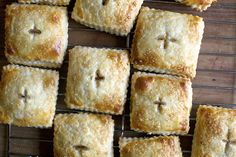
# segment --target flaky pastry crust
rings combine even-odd
[[[211,6],[212,3],[218,1],[216,0],[175,0],[178,2],[182,3],[195,9],[199,11],[203,11],[207,9],[207,8]]]
[[[200,105],[197,112],[197,116],[195,129],[194,133],[192,149],[192,153],[191,157],[235,157],[236,155],[236,109],[229,109],[218,107],[208,106],[204,105]]]
[[[160,137],[144,138],[120,138],[119,142],[120,152],[120,156],[123,157],[182,157],[182,154],[180,146],[179,138],[176,136],[158,136]]]
[[[177,75],[185,76],[190,78],[194,78],[196,74],[197,62],[203,33],[204,25],[203,19],[197,16],[187,14],[183,14],[160,10],[152,9],[143,6],[138,17],[135,33],[132,45],[131,56],[131,61],[135,68],[142,70],[152,71]]]
[[[127,50],[106,49],[102,48],[95,48],[78,46],[70,50],[69,57],[69,65],[68,70],[66,92],[66,96],[65,100],[69,108],[86,110],[100,112],[115,114],[121,114],[123,110],[123,107],[126,101],[126,96],[129,76],[130,70],[129,55]]]
[[[53,120],[55,112],[57,96],[59,73],[56,71],[33,68],[14,65],[8,65],[3,67],[2,78],[0,84],[1,91],[0,92],[0,99],[1,103],[0,108],[0,123],[18,125],[16,126],[37,127],[51,127]]]
[[[14,3],[7,6],[6,10],[5,25],[5,54],[9,62],[19,64],[34,66],[47,67],[60,67],[63,61],[67,46],[68,30],[68,24],[67,11],[65,7],[48,6],[44,5],[28,4],[18,4]]]
[[[93,28],[113,34],[124,36],[126,36],[130,31],[138,14],[140,9],[143,2],[143,0],[114,0],[116,1],[110,0],[76,0],[76,1],[72,14],[72,18],[77,21],[89,27]]]
[[[131,91],[131,114],[130,112],[131,129],[137,131],[146,132],[152,134],[165,134],[163,135],[172,134],[187,134],[189,130],[189,120],[190,112],[192,105],[192,93],[191,80],[184,78],[180,78],[168,75],[159,75],[146,73],[142,73],[138,72],[132,76]]]

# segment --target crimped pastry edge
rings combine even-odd
[[[123,144],[124,146],[130,142],[141,141],[145,141],[162,138],[171,138],[175,140],[177,140],[177,141],[179,145],[181,151],[180,141],[179,136],[173,136],[175,135],[167,136],[163,135],[165,136],[161,136],[145,137],[120,137],[119,140],[118,145],[119,143],[119,151],[121,155],[121,149]],[[181,153],[182,155],[182,150]]]
[[[179,136],[175,136],[171,135],[172,136],[160,136],[146,137],[120,137],[119,140],[119,146],[120,148],[120,144],[123,143],[127,143],[133,141],[144,141],[148,140],[146,141],[153,139],[166,138],[170,138],[177,139],[179,142]]]
[[[198,11],[203,12],[201,11],[206,11],[208,7],[210,7],[213,2],[216,2],[218,0],[213,0],[212,3],[209,4],[201,4],[203,5],[199,4],[196,4],[192,3],[187,0],[174,0],[176,1],[191,7],[192,9],[196,9]]]
[[[126,30],[123,29],[118,27],[109,27],[105,25],[101,24],[103,25],[99,25],[97,24],[92,22],[88,22],[82,19],[78,18],[75,14],[75,9],[77,8],[75,8],[77,1],[76,2],[71,15],[71,18],[80,23],[88,27],[93,28],[97,30],[106,32],[112,34],[119,36],[127,36],[130,32],[132,28],[133,27],[134,27],[135,20],[136,20],[142,5],[143,1],[142,2],[140,6],[139,5],[139,10],[136,15],[134,21],[133,19],[131,27]]]
[[[44,4],[59,5],[63,5],[61,6],[69,5],[70,1],[71,0],[55,0],[57,1],[51,0],[18,0],[19,3],[24,3],[29,4],[33,3],[34,5],[34,3],[39,4]]]

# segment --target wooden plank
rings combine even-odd
[[[229,87],[233,88],[234,86],[234,82],[235,80],[234,75],[236,74],[232,73],[215,72],[202,71],[198,71],[196,77],[193,81],[193,85],[211,86],[224,87]]]
[[[222,55],[225,54],[236,54],[236,43],[235,45],[236,41],[234,40],[228,40],[212,38],[207,38],[209,39],[203,38],[201,48],[201,53],[209,53]]]
[[[193,91],[193,103],[202,104],[235,104],[236,102],[233,102],[234,92],[233,90],[229,90],[213,88],[194,88]]]
[[[207,22],[205,25],[204,33],[204,37],[209,38],[209,37],[220,38],[235,38],[236,40],[235,34],[236,36],[236,28],[234,24],[215,23],[213,23]],[[221,30],[223,31],[220,31]]]
[[[69,39],[69,46],[75,46],[80,45],[96,47],[117,47],[125,47],[126,43],[126,39],[123,37],[118,37],[102,32],[95,31],[90,29],[91,30],[84,30],[86,31],[80,30],[82,31],[74,30],[70,30],[69,33],[70,38]]]
[[[215,70],[234,71],[235,69],[235,57],[228,56],[224,56],[208,55],[199,55],[199,63],[201,64],[198,64],[198,69]]]

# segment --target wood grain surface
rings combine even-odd
[[[181,146],[185,157],[190,157],[191,151],[191,145],[195,122],[195,118],[196,110],[199,104],[208,104],[232,108],[236,108],[236,0],[220,0],[205,12],[198,12],[179,3],[169,0],[145,0],[144,5],[149,7],[185,13],[190,13],[204,17],[205,25],[205,31],[200,53],[196,78],[193,81],[193,108],[191,114],[190,122],[191,128],[189,134],[181,137]],[[53,157],[52,147],[53,129],[20,128],[12,126],[0,125],[0,156],[4,157],[7,156],[17,157],[24,156],[32,156]],[[92,46],[97,47],[103,47],[122,48],[129,49],[133,34],[133,30],[128,38],[119,37],[85,27],[75,22],[70,17],[69,22],[69,49],[76,45]],[[124,114],[121,116],[113,116],[116,124],[114,142],[115,156],[119,157],[118,139],[121,135],[133,137],[134,136],[148,136],[148,135],[131,131],[129,127],[129,98],[126,104],[126,108]],[[63,66],[60,70],[60,83],[57,107],[57,113],[70,112],[78,112],[75,110],[70,110],[66,108],[64,101],[65,86],[66,80],[68,61],[67,55],[63,65]],[[8,64],[4,55],[4,17],[6,5],[15,1],[10,0],[0,0],[0,70],[2,66]],[[68,9],[70,15],[75,1],[72,0]],[[9,132],[11,134],[7,136]]]

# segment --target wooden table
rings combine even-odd
[[[180,137],[184,156],[189,157],[191,152],[191,146],[192,138],[195,122],[195,117],[196,109],[199,104],[208,104],[226,107],[236,107],[236,0],[220,0],[205,12],[201,13],[173,1],[167,0],[146,0],[144,5],[156,8],[179,12],[192,13],[204,17],[205,25],[205,32],[200,54],[198,66],[197,75],[193,82],[194,93],[193,98],[193,107],[191,115],[191,128],[189,134]],[[0,156],[17,156],[38,155],[48,157],[53,156],[52,147],[53,129],[43,129],[11,127],[6,125],[0,125]],[[97,31],[83,26],[76,23],[71,19],[69,21],[69,49],[76,45],[82,45],[100,47],[129,48],[133,33],[128,38],[120,37]],[[122,135],[127,136],[146,136],[145,134],[137,133],[129,130],[129,111],[128,109],[129,103],[127,103],[124,115],[120,116],[114,116],[116,125],[115,129],[114,148],[117,157],[118,155],[118,150],[117,143],[118,137]],[[57,113],[66,112],[75,112],[77,111],[67,109],[63,100],[64,99],[66,76],[68,61],[67,56],[64,64],[60,71],[60,87],[57,108]],[[4,11],[6,4],[9,4],[14,1],[8,0],[0,0],[0,50],[1,54],[0,61],[0,66],[6,65],[7,62],[4,56]],[[74,0],[72,1],[69,7],[69,17],[74,3]]]

